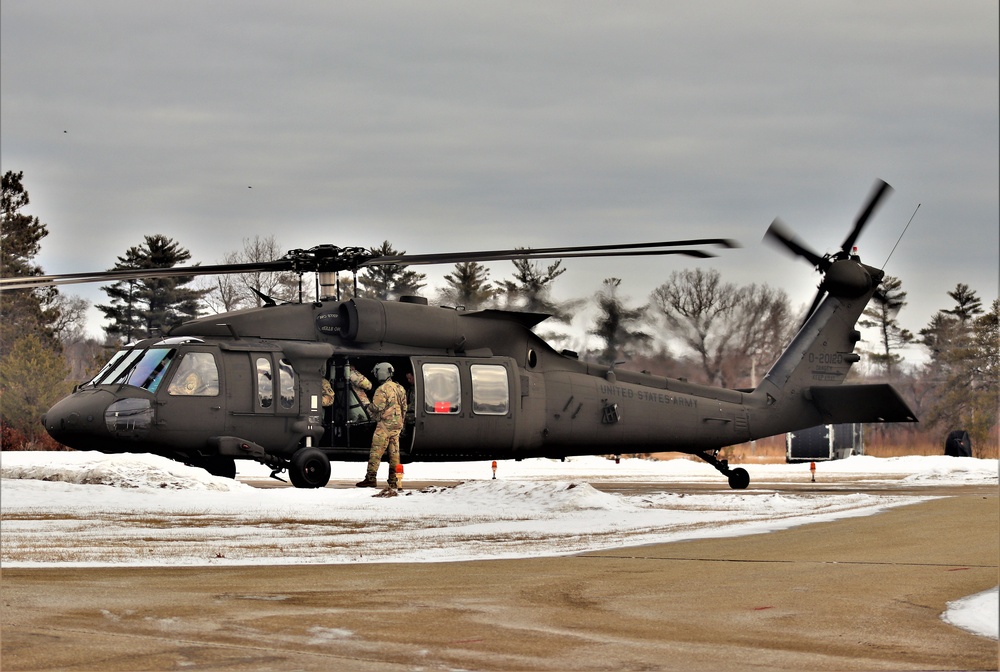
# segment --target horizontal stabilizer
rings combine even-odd
[[[806,397],[811,398],[827,424],[835,424],[853,422],[917,422],[915,414],[892,386],[888,384],[817,386],[809,388]]]

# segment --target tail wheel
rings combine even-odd
[[[291,482],[296,488],[321,488],[326,486],[329,481],[331,473],[331,468],[329,460],[323,452],[316,448],[306,448],[298,451],[292,457],[288,468]]]
[[[736,468],[731,470],[728,476],[728,481],[731,488],[739,490],[746,489],[748,486],[750,481],[750,477],[747,471],[742,468]]]

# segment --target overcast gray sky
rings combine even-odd
[[[38,260],[49,274],[105,269],[146,234],[165,234],[189,249],[195,262],[217,263],[247,237],[274,234],[284,250],[321,244],[373,247],[385,240],[410,253],[711,237],[734,237],[744,246],[703,264],[736,283],[762,282],[785,289],[796,305],[810,302],[819,278],[809,266],[759,242],[770,221],[778,215],[819,253],[839,247],[877,177],[896,188],[858,243],[865,262],[881,267],[918,203],[920,210],[886,268],[910,294],[899,320],[914,332],[952,302],[946,294],[959,282],[970,284],[987,304],[997,296],[1000,217],[998,85],[998,5],[997,0],[817,2],[175,2],[4,0],[0,7],[0,127],[2,170],[23,171],[33,213],[50,228]],[[624,261],[568,260],[555,292],[565,298],[593,296],[605,277],[618,277],[634,305],[692,259],[667,257]],[[97,287],[66,288],[96,303],[107,299]],[[490,264],[494,280],[511,276],[512,265]],[[449,268],[428,272],[432,287]]]

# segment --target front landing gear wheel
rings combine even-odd
[[[731,488],[739,490],[745,489],[748,487],[750,480],[750,476],[746,470],[742,468],[734,468],[728,475],[728,481]]]
[[[323,452],[316,448],[305,448],[299,450],[292,456],[288,469],[291,482],[297,488],[321,488],[326,486],[329,481],[331,473],[331,468],[329,460]]]

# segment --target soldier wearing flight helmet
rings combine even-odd
[[[377,487],[376,477],[382,454],[388,449],[389,455],[389,466],[388,483],[390,488],[396,489],[396,465],[400,464],[399,451],[399,435],[404,426],[404,420],[407,409],[407,394],[403,387],[392,380],[394,369],[388,362],[379,362],[371,372],[378,385],[371,402],[365,407],[378,422],[372,440],[369,460],[365,479],[357,484],[358,487]]]

